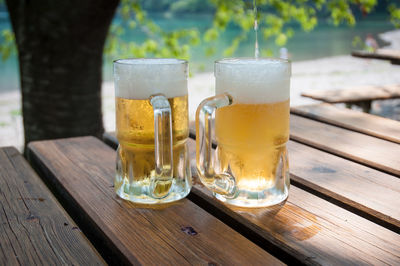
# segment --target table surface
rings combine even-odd
[[[269,208],[249,209],[233,207],[214,199],[212,194],[198,181],[194,164],[195,140],[189,139],[193,179],[194,183],[192,191],[187,198],[169,205],[148,207],[124,201],[115,195],[113,187],[116,138],[107,133],[105,140],[111,147],[92,137],[84,137],[34,142],[28,146],[29,159],[34,168],[50,187],[69,214],[107,262],[115,262],[139,264],[222,264],[255,265],[300,263],[305,264],[400,264],[400,123],[366,114],[356,113],[350,110],[342,111],[326,104],[292,108],[290,140],[288,144],[291,179],[290,195],[286,203]],[[338,116],[332,115],[334,111],[338,111]]]
[[[105,265],[104,261],[76,224],[60,205],[53,195],[19,152],[14,147],[2,147],[0,153],[0,265]]]

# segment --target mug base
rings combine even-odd
[[[236,206],[239,207],[252,208],[256,208],[267,207],[279,204],[286,200],[289,194],[289,190],[285,188],[283,193],[273,194],[269,194],[268,196],[260,198],[248,196],[250,195],[246,193],[240,193],[239,191],[239,196],[232,199],[227,198],[222,195],[215,193],[214,196],[219,200],[230,205]],[[244,196],[240,196],[244,194],[246,194]]]
[[[121,198],[125,200],[140,204],[162,204],[174,202],[184,198],[189,194],[190,190],[184,193],[179,193],[173,192],[169,193],[169,195],[163,198],[159,199],[153,198],[149,196],[143,195],[134,195],[128,194],[123,191],[123,189],[118,189],[120,190],[116,190],[116,194]]]

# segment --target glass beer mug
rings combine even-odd
[[[220,60],[215,63],[216,96],[205,99],[199,106],[196,113],[196,156],[197,170],[203,184],[214,192],[215,196],[220,200],[233,205],[244,207],[264,207],[280,203],[287,198],[289,189],[289,171],[286,144],[289,138],[289,102],[291,67],[290,62],[285,60],[261,58],[257,59],[233,58]],[[212,150],[213,140],[217,146],[216,151]]]
[[[135,202],[148,204],[172,202],[185,197],[190,191],[192,184],[187,144],[188,132],[188,101],[187,78],[188,66],[187,61],[174,59],[123,59],[114,61],[114,73],[116,104],[116,136],[119,142],[117,153],[117,159],[115,183],[115,191],[121,198]]]

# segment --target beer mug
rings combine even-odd
[[[116,103],[116,136],[119,142],[117,153],[117,158],[115,184],[115,191],[121,198],[135,202],[148,204],[172,202],[185,197],[190,191],[192,185],[190,165],[187,143],[188,134],[188,92],[187,87],[188,65],[187,61],[175,59],[124,59],[114,61],[114,75]]]
[[[258,58],[260,59],[233,58],[220,60],[215,63],[216,96],[205,99],[199,106],[196,113],[196,156],[197,170],[202,183],[211,190],[218,199],[230,204],[243,207],[263,207],[277,204],[287,199],[290,182],[286,144],[289,138],[289,104],[291,65],[289,61],[278,59]],[[215,153],[212,149],[213,140],[217,146]]]

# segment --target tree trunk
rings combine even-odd
[[[89,135],[100,137],[104,131],[102,122],[101,99],[102,55],[107,32],[119,0],[70,0],[66,1],[46,0],[6,0],[16,40],[18,50],[22,95],[22,105],[25,139],[25,145],[31,141],[37,140]]]

